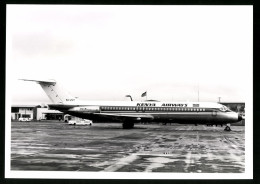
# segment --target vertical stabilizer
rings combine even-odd
[[[45,92],[51,101],[56,104],[63,104],[72,103],[76,101],[76,98],[71,96],[67,91],[63,90],[59,84],[54,80],[42,81],[36,80],[20,79],[26,81],[31,81],[36,82],[41,85],[42,88]]]

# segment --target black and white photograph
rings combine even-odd
[[[8,4],[6,9],[6,77],[5,162],[5,178],[100,179],[253,179],[253,6],[245,5],[233,6],[141,5],[22,5]]]

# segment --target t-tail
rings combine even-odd
[[[55,104],[69,104],[73,103],[77,101],[77,99],[69,94],[66,90],[62,89],[60,85],[54,80],[33,80],[25,79],[21,79],[19,80],[30,81],[36,82],[41,85],[42,88],[45,92],[51,101]]]

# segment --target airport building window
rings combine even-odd
[[[11,112],[14,113],[18,113],[19,112],[19,108],[17,107],[11,107]]]

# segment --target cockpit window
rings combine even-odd
[[[230,112],[231,110],[225,106],[223,105],[224,106],[220,107],[220,110],[224,112]]]

